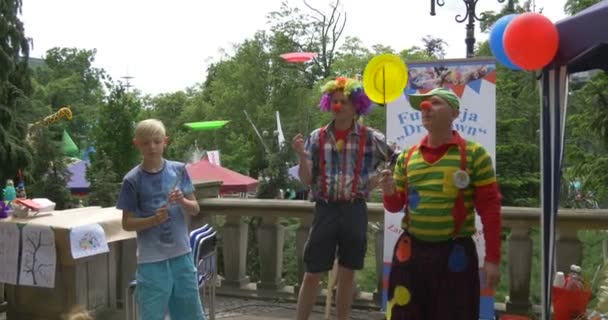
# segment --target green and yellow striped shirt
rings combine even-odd
[[[395,166],[394,177],[398,192],[404,192],[407,178],[409,193],[409,226],[404,219],[403,228],[408,230],[414,236],[422,240],[435,242],[449,240],[454,236],[454,220],[452,212],[459,190],[454,183],[453,178],[454,173],[460,169],[460,152],[458,144],[454,144],[449,147],[447,152],[434,163],[428,163],[423,157],[418,146],[412,154],[406,169],[405,163],[409,149],[402,152],[398,158]],[[491,158],[485,149],[478,142],[466,141],[467,171],[471,179],[471,183],[464,191],[464,199],[467,216],[460,228],[458,236],[471,236],[475,233],[474,207],[473,202],[474,188],[496,183],[496,179]],[[418,195],[418,201],[412,201],[416,194]]]

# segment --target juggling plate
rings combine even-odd
[[[381,104],[386,104],[395,100],[402,95],[407,82],[408,74],[407,67],[399,56],[392,54],[383,54],[375,57],[369,62],[364,71],[363,78],[363,84],[365,92],[370,99],[376,103]]]

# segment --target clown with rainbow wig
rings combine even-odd
[[[387,145],[383,136],[379,131],[362,125],[356,121],[358,116],[368,114],[371,109],[372,104],[359,81],[351,78],[340,77],[325,84],[321,89],[323,94],[319,104],[320,111],[332,112],[332,121],[326,126],[316,129],[306,138],[301,134],[295,135],[292,145],[299,159],[299,176],[301,181],[311,188],[311,200],[315,202],[314,217],[310,232],[304,251],[305,273],[298,297],[297,320],[304,320],[309,318],[316,299],[318,285],[323,274],[332,269],[335,259],[338,258],[339,272],[336,302],[338,319],[349,319],[353,295],[354,272],[363,268],[367,241],[367,199],[376,182],[380,168],[391,158],[393,152]]]
[[[342,108],[342,104],[339,103],[333,104],[332,99],[333,93],[340,92],[345,96],[349,98],[354,107],[355,111],[358,115],[367,115],[371,109],[371,102],[363,90],[360,82],[354,79],[339,77],[334,81],[330,81],[324,85],[321,89],[323,93],[319,106],[322,111],[328,111],[339,112]]]

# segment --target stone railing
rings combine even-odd
[[[296,231],[296,257],[298,268],[298,278],[301,282],[303,271],[302,253],[312,220],[313,204],[307,201],[246,199],[215,199],[209,198],[200,200],[202,215],[207,222],[214,221],[215,217],[222,216],[221,236],[224,271],[219,294],[264,298],[273,298],[295,299],[299,285],[290,286],[285,284],[282,278],[283,270],[285,228],[280,223],[280,218],[298,218],[300,223]],[[524,314],[530,311],[530,285],[533,242],[531,236],[532,229],[538,229],[540,222],[540,210],[536,208],[503,207],[503,227],[511,230],[508,240],[508,252],[502,253],[508,257],[509,289],[508,300],[505,305],[508,312]],[[577,230],[600,229],[608,229],[608,210],[561,210],[559,216],[557,230],[557,270],[566,270],[571,263],[581,264],[582,259],[582,245],[577,235]],[[249,227],[243,218],[248,216],[261,217],[261,223],[255,232],[259,248],[260,280],[257,284],[251,283],[246,271]],[[383,229],[376,229],[374,242],[375,246],[376,279],[377,287],[373,294],[362,292],[358,293],[356,304],[378,308],[381,298],[383,254]],[[380,203],[369,203],[369,223],[384,222],[384,211]]]
[[[526,313],[530,308],[530,285],[532,265],[533,243],[531,236],[532,229],[538,229],[540,224],[540,208],[503,207],[503,227],[512,230],[508,239],[508,252],[502,253],[507,255],[509,279],[509,298],[506,302],[506,310],[513,313]],[[583,247],[582,243],[578,237],[578,230],[608,230],[608,210],[580,210],[560,209],[556,230],[556,269],[560,271],[568,271],[571,264],[581,265],[582,261]],[[604,259],[606,255],[606,242],[604,242]]]

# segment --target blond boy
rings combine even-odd
[[[151,320],[162,320],[168,312],[172,319],[190,319],[195,320],[204,319],[198,288],[196,270],[190,248],[185,215],[197,215],[200,209],[193,192],[193,186],[183,163],[163,159],[163,153],[168,141],[163,123],[158,120],[149,119],[140,122],[136,127],[133,141],[143,158],[142,162],[125,175],[116,208],[123,210],[122,227],[128,231],[136,231],[138,252],[137,281],[136,297],[139,309],[140,319]]]

